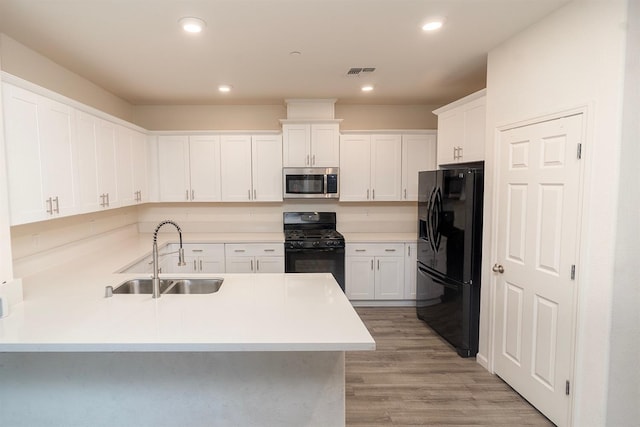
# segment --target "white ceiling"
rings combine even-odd
[[[342,103],[384,104],[389,103],[442,104],[485,87],[487,52],[505,40],[565,4],[570,0],[212,0],[190,1],[164,0],[0,0],[0,31],[133,104],[175,104],[280,103],[287,98],[336,98]],[[183,16],[197,16],[208,22],[205,31],[198,35],[184,33],[176,22]],[[436,33],[424,33],[420,26],[431,16],[445,16],[445,27]],[[350,67],[376,67],[375,73],[349,78],[346,74]],[[234,91],[222,95],[217,89],[218,84],[231,84]],[[372,93],[361,93],[360,86],[370,82],[376,87]],[[301,55],[293,57],[290,51],[300,51]]]

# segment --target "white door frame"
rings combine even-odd
[[[571,377],[575,379],[576,367],[576,355],[578,332],[580,324],[579,319],[580,309],[579,305],[581,289],[580,284],[580,279],[583,268],[581,261],[583,258],[582,237],[584,233],[585,215],[585,191],[586,175],[591,169],[590,157],[585,155],[589,148],[588,138],[589,123],[588,106],[585,105],[498,126],[494,127],[493,138],[493,157],[491,215],[490,256],[483,256],[483,277],[491,279],[484,286],[489,285],[489,303],[487,307],[489,311],[487,330],[489,341],[487,345],[487,357],[486,366],[490,372],[494,374],[495,352],[494,344],[495,340],[496,306],[495,298],[496,294],[497,277],[490,268],[498,257],[498,212],[500,196],[497,190],[499,174],[500,149],[499,145],[501,132],[516,128],[562,118],[579,114],[583,114],[582,145],[583,161],[580,167],[578,203],[579,211],[577,229],[578,229],[576,247],[576,290],[574,294],[574,305],[573,328],[571,344],[571,352],[572,368]],[[570,392],[569,425],[572,425],[576,393]]]

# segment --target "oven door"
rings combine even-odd
[[[345,286],[345,252],[344,248],[317,248],[291,249],[287,248],[285,251],[285,273],[332,273],[334,277],[344,292]]]

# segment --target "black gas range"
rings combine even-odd
[[[336,212],[283,212],[283,225],[285,240],[285,272],[290,273],[319,272],[331,272],[344,291],[345,261],[345,244],[344,237],[336,229]]]

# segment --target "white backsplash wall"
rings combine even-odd
[[[136,206],[81,215],[78,215],[11,227],[11,238],[14,269],[14,276],[23,277],[51,265],[68,260],[77,255],[77,248],[82,247],[83,253],[90,249],[91,244],[105,238],[112,239],[114,235],[122,236],[137,232],[136,228],[138,213]]]
[[[177,222],[185,232],[282,232],[282,213],[289,211],[336,211],[337,221],[337,229],[342,232],[381,232],[414,233],[417,228],[417,206],[415,202],[381,203],[341,203],[333,201],[288,201],[281,203],[213,203],[149,204],[138,207],[139,232],[153,232],[159,222],[166,219],[171,219]]]

